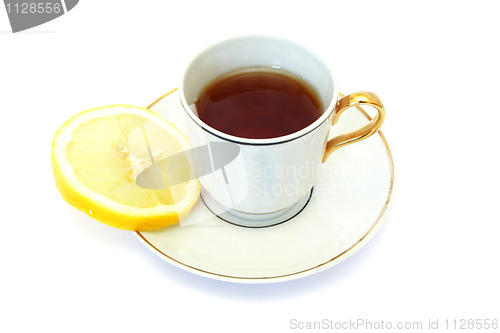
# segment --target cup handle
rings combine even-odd
[[[332,125],[335,125],[344,111],[353,106],[360,105],[358,106],[368,105],[373,107],[378,111],[376,116],[367,124],[359,129],[349,133],[343,134],[329,140],[326,145],[325,152],[323,156],[323,164],[327,160],[330,155],[336,150],[352,143],[360,141],[369,137],[377,132],[381,126],[385,118],[385,109],[380,98],[376,94],[369,92],[359,92],[347,95],[341,98],[337,104],[332,121]]]

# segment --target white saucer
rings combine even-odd
[[[148,248],[166,261],[185,270],[214,279],[243,283],[268,283],[295,279],[316,273],[333,266],[350,256],[367,243],[380,227],[387,212],[393,192],[394,178],[394,168],[391,152],[383,134],[375,135],[361,142],[353,144],[334,152],[321,168],[321,179],[315,187],[308,204],[300,213],[285,223],[265,228],[247,228],[234,225],[220,219],[211,213],[199,199],[189,216],[178,225],[147,232],[136,232],[138,237]],[[185,132],[184,117],[178,94],[176,90],[165,94],[148,107],[163,116]],[[332,136],[358,128],[369,121],[369,115],[361,108],[353,108],[343,114],[333,131]]]

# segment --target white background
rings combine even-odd
[[[0,332],[292,332],[290,320],[306,321],[367,319],[374,321],[424,321],[439,319],[441,329],[446,319],[500,319],[499,218],[500,38],[500,7],[495,1],[420,1],[416,2],[388,1],[168,1],[82,0],[73,10],[58,19],[23,32],[12,35],[4,7],[0,9],[1,212],[0,263]],[[365,90],[377,92],[385,103],[388,117],[382,128],[394,155],[397,184],[392,210],[378,234],[356,254],[333,268],[306,278],[278,284],[243,285],[201,278],[165,263],[140,244],[133,233],[112,228],[94,221],[65,203],[54,186],[50,168],[50,145],[57,128],[75,113],[98,106],[121,103],[145,106],[178,84],[184,61],[207,44],[229,36],[248,33],[276,34],[311,43],[334,64],[343,93]]]

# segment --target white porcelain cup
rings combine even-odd
[[[188,136],[193,147],[208,146],[208,155],[203,158],[195,158],[202,189],[201,196],[207,207],[224,220],[238,225],[250,227],[262,227],[284,222],[300,212],[307,203],[317,179],[319,165],[327,159],[334,150],[368,137],[377,132],[385,117],[385,110],[377,95],[367,92],[354,93],[339,99],[338,85],[330,66],[318,55],[309,49],[293,41],[271,36],[245,36],[222,41],[207,48],[194,57],[185,70],[179,89],[179,94],[186,117]],[[199,95],[206,86],[221,75],[243,69],[267,69],[271,68],[282,70],[293,74],[315,89],[323,106],[323,114],[309,126],[289,135],[266,139],[254,139],[238,137],[221,132],[200,120],[197,115],[195,104]],[[376,116],[365,126],[353,132],[328,140],[329,131],[344,110],[355,105],[371,105],[378,111]]]

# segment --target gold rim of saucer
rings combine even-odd
[[[390,174],[390,179],[388,193],[384,204],[377,218],[365,234],[345,250],[328,260],[309,268],[286,274],[271,276],[250,277],[242,276],[236,276],[208,271],[182,262],[170,256],[162,251],[152,243],[137,230],[136,233],[138,237],[152,248],[169,260],[179,265],[196,271],[206,276],[220,277],[227,279],[233,279],[241,281],[275,280],[279,280],[285,278],[303,274],[327,265],[349,253],[368,237],[375,228],[381,224],[384,216],[388,209],[393,194],[395,177],[394,172],[394,164],[392,154],[386,139],[382,132],[379,129],[378,133],[385,147],[389,162]],[[162,100],[178,90],[177,88],[176,88],[168,92],[158,98],[147,107],[148,109],[152,107]],[[362,107],[355,105],[354,107],[360,111],[368,120],[372,119],[370,116]],[[344,96],[342,93],[339,93],[340,98]]]

